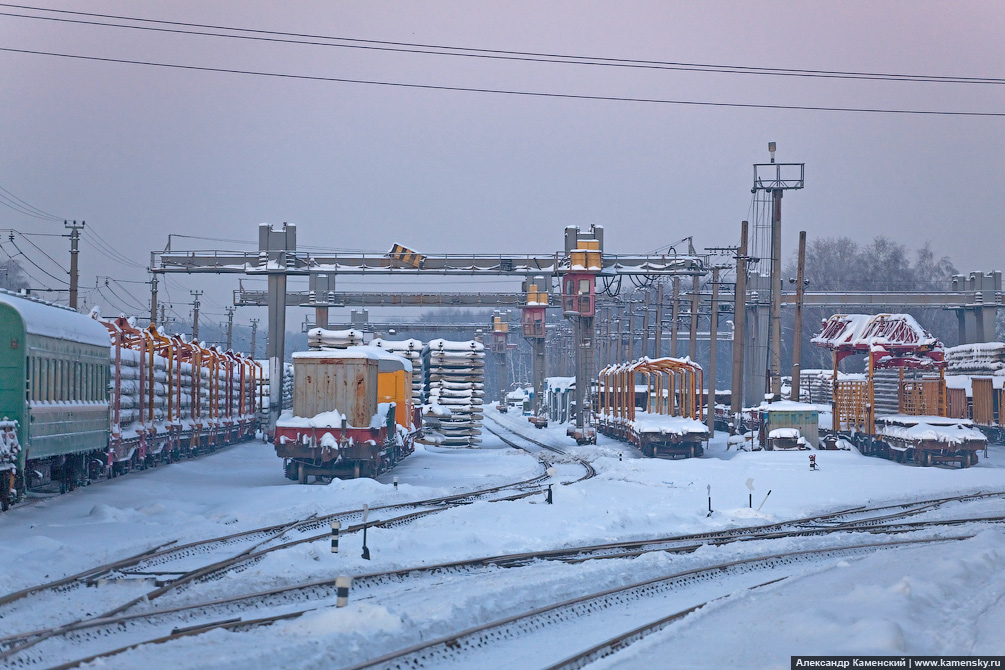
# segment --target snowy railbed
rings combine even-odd
[[[673,461],[641,458],[632,446],[600,436],[599,445],[577,448],[561,424],[535,431],[521,415],[505,415],[499,421],[593,461],[598,476],[575,485],[555,487],[553,506],[536,495],[518,501],[464,505],[394,529],[370,528],[368,539],[373,561],[361,560],[359,534],[343,537],[340,554],[331,555],[326,542],[299,545],[178,597],[202,599],[318,579],[491,555],[722,529],[808,516],[821,511],[907,498],[915,499],[1001,487],[1005,448],[990,446],[990,456],[969,469],[912,468],[850,452],[819,452],[820,471],[811,472],[801,452],[727,452],[725,434],[716,433],[704,458]],[[285,479],[269,444],[246,443],[200,460],[143,472],[15,509],[0,520],[0,594],[68,574],[171,540],[188,541],[360,506],[413,500],[535,476],[541,468],[533,457],[506,448],[490,434],[480,450],[419,449],[379,481],[359,480],[301,487]],[[991,568],[1005,558],[1005,542],[996,530],[973,540],[931,548],[901,549],[877,557],[830,559],[808,565],[783,583],[704,609],[711,626],[683,623],[689,635],[665,635],[662,658],[687,658],[694,667],[715,667],[739,649],[751,649],[751,668],[788,664],[788,655],[862,646],[883,653],[971,653],[990,643],[994,623],[1004,623],[1005,574]],[[115,667],[288,667],[294,657],[301,667],[338,666],[400,647],[407,641],[450,632],[546,602],[729,557],[810,545],[806,539],[791,539],[780,545],[706,547],[685,556],[654,555],[570,565],[547,563],[516,569],[489,569],[472,578],[448,575],[353,591],[347,609],[326,608],[293,621],[242,634],[220,631],[170,644],[141,648],[116,659]],[[664,614],[744,586],[746,582],[724,577],[655,604]],[[948,622],[957,606],[963,623],[938,640],[926,634],[925,616]],[[111,586],[82,590],[107,610],[129,598]],[[975,517],[1003,512],[997,499],[966,510]],[[793,620],[771,631],[773,617],[798,617],[800,612],[814,612],[815,620]],[[650,660],[628,655],[620,667],[655,667]],[[753,508],[772,490],[760,510],[748,508],[747,479],[754,479]],[[535,636],[521,653],[541,650],[546,636]],[[521,667],[516,656],[496,658],[497,667]],[[708,517],[706,487],[710,486],[715,513]],[[941,587],[953,590],[948,600],[935,597]],[[945,568],[933,576],[932,560]],[[30,613],[44,623],[45,611]]]

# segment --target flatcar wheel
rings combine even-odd
[[[976,465],[978,461],[978,456],[976,451],[971,451],[973,452],[969,452],[970,464],[972,465]]]
[[[307,474],[305,466],[301,463],[298,467],[298,484],[306,484],[308,475]]]

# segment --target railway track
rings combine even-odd
[[[868,552],[924,543],[957,541],[970,538],[974,534],[962,534],[949,537],[881,541],[768,554],[719,562],[682,570],[546,605],[423,642],[353,665],[348,669],[445,667],[455,662],[462,667],[476,667],[482,663],[471,657],[496,644],[519,640],[543,628],[563,625],[630,605],[640,600],[666,594],[728,577],[739,578],[742,588],[757,588],[785,579],[789,574],[780,574],[766,582],[762,573],[796,567],[823,558],[862,555]],[[138,646],[164,643],[214,630],[247,631],[257,627],[295,618],[316,610],[322,603],[310,608],[241,620],[233,618],[203,622],[148,639],[133,641],[121,646],[58,665],[52,669],[70,668],[101,659],[109,659]],[[714,600],[721,599],[720,595],[643,626],[617,636],[600,645],[595,645],[554,667],[582,667],[582,659],[598,658],[661,629]],[[109,621],[101,625],[122,627],[123,621]],[[730,582],[728,591],[733,593],[735,584]],[[31,661],[27,659],[23,666],[31,665]]]
[[[630,558],[651,552],[690,553],[702,546],[807,535],[860,532],[900,534],[941,525],[1003,522],[1000,517],[895,523],[891,522],[933,510],[952,502],[1004,496],[1005,492],[995,491],[885,505],[871,508],[862,506],[753,528],[738,528],[712,532],[483,558],[359,575],[355,577],[355,590],[380,595],[372,589],[388,585],[399,588],[403,581],[426,575],[445,574],[479,574],[487,568],[524,566],[544,561],[579,563],[602,558]],[[241,630],[333,605],[337,593],[334,578],[284,588],[239,595],[196,604],[176,604],[141,612],[127,612],[133,607],[179,589],[190,582],[208,578],[222,570],[233,569],[239,562],[231,566],[204,566],[197,575],[151,598],[149,593],[99,617],[73,621],[58,627],[16,634],[0,639],[0,661],[13,668],[46,663],[46,640],[107,641],[120,638],[114,632],[131,629],[138,633],[159,625],[173,632],[156,639],[176,639],[223,627],[232,630]],[[414,510],[420,503],[461,504],[489,491],[497,492],[523,483],[532,489],[499,500],[541,494],[538,485],[546,475],[531,479],[469,493],[375,509],[410,508],[407,514],[387,517],[371,524],[401,525],[420,515],[433,513],[442,509]],[[254,549],[284,536],[294,524],[303,523],[314,528],[326,526],[332,515],[236,534],[231,537],[264,531]],[[235,615],[280,607],[285,611],[270,617],[246,619]],[[254,560],[282,546],[267,546],[260,549],[241,552],[243,562]],[[328,533],[310,535],[282,544],[288,545],[329,539]],[[162,547],[137,555],[146,558],[182,547]],[[290,607],[310,600],[311,608],[290,611]],[[345,529],[349,533],[363,528],[358,522]],[[94,659],[127,648],[123,647],[111,652],[100,652]],[[579,481],[594,475],[591,467]],[[127,645],[144,644],[151,640],[138,640]],[[343,514],[362,512],[354,509]]]
[[[969,523],[1003,523],[1005,517],[968,518],[891,524],[873,521],[891,517],[885,513],[859,522],[857,526],[844,524],[837,526],[809,525],[807,521],[830,520],[849,511],[840,511],[810,518],[793,520],[788,531],[780,531],[777,524],[751,529],[660,538],[643,541],[616,543],[496,556],[365,574],[354,577],[354,590],[368,598],[379,597],[382,587],[398,588],[407,580],[438,575],[479,575],[489,568],[526,566],[542,561],[558,561],[578,563],[599,559],[627,559],[653,552],[688,554],[703,546],[800,536],[821,536],[856,533],[879,533],[893,535]],[[73,623],[58,628],[34,631],[0,640],[1,658],[19,659],[18,666],[35,665],[48,656],[44,642],[53,638],[62,638],[74,648],[89,641],[115,637],[116,632],[155,626],[179,630],[185,636],[223,626],[233,630],[253,625],[240,615],[267,609],[282,609],[279,619],[334,605],[337,593],[335,578],[285,588],[248,594],[202,603],[163,608],[145,612],[102,617]],[[312,607],[291,612],[289,607],[310,601]],[[932,508],[933,500],[906,506]],[[966,497],[954,496],[943,501],[950,502]],[[886,512],[891,506],[884,506],[875,511]],[[856,509],[849,513],[860,514],[863,510]],[[258,625],[265,619],[257,618]]]
[[[155,579],[156,589],[141,593],[97,617],[103,619],[121,614],[140,604],[146,604],[198,582],[209,580],[257,561],[270,553],[303,544],[330,540],[330,523],[337,521],[343,526],[345,534],[355,533],[366,527],[388,528],[403,525],[423,516],[480,500],[507,501],[541,494],[543,482],[551,478],[549,460],[538,457],[545,472],[532,478],[453,495],[399,504],[378,506],[368,511],[381,517],[363,524],[365,509],[357,509],[301,519],[289,523],[255,529],[175,546],[175,542],[166,543],[135,555],[51,582],[30,587],[0,597],[0,607],[9,606],[31,596],[51,591],[61,594],[79,588],[138,577]],[[53,635],[77,628],[91,616],[71,620],[29,639],[23,639],[19,633],[0,639],[0,661]],[[190,569],[170,570],[207,554],[217,559]],[[0,611],[0,618],[16,619],[16,612]],[[519,493],[500,497],[494,495],[513,490]],[[216,555],[229,550],[227,554],[218,559]],[[521,448],[511,441],[506,441],[513,447]],[[234,554],[234,546],[241,549]]]
[[[566,451],[556,446],[547,444],[522,434],[516,431],[502,423],[496,418],[486,414],[486,417],[505,430],[517,436],[521,439],[548,451],[565,457],[583,466],[586,472],[584,476],[574,482],[567,482],[566,484],[576,483],[596,476],[596,472],[592,465],[583,458],[573,455]],[[486,429],[501,440],[506,444],[514,448],[527,450],[517,445],[498,432],[483,424]]]

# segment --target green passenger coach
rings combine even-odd
[[[0,291],[0,417],[18,421],[21,449],[18,456],[16,488],[20,494],[27,488],[58,482],[62,489],[72,488],[74,483],[90,479],[91,470],[103,469],[109,434],[109,337],[107,329],[97,321],[68,308]]]

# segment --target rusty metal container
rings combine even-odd
[[[377,410],[378,361],[376,357],[350,350],[346,351],[320,351],[298,352],[293,355],[294,373],[293,416],[311,418],[321,413],[336,410],[345,415],[350,426],[367,427]]]

